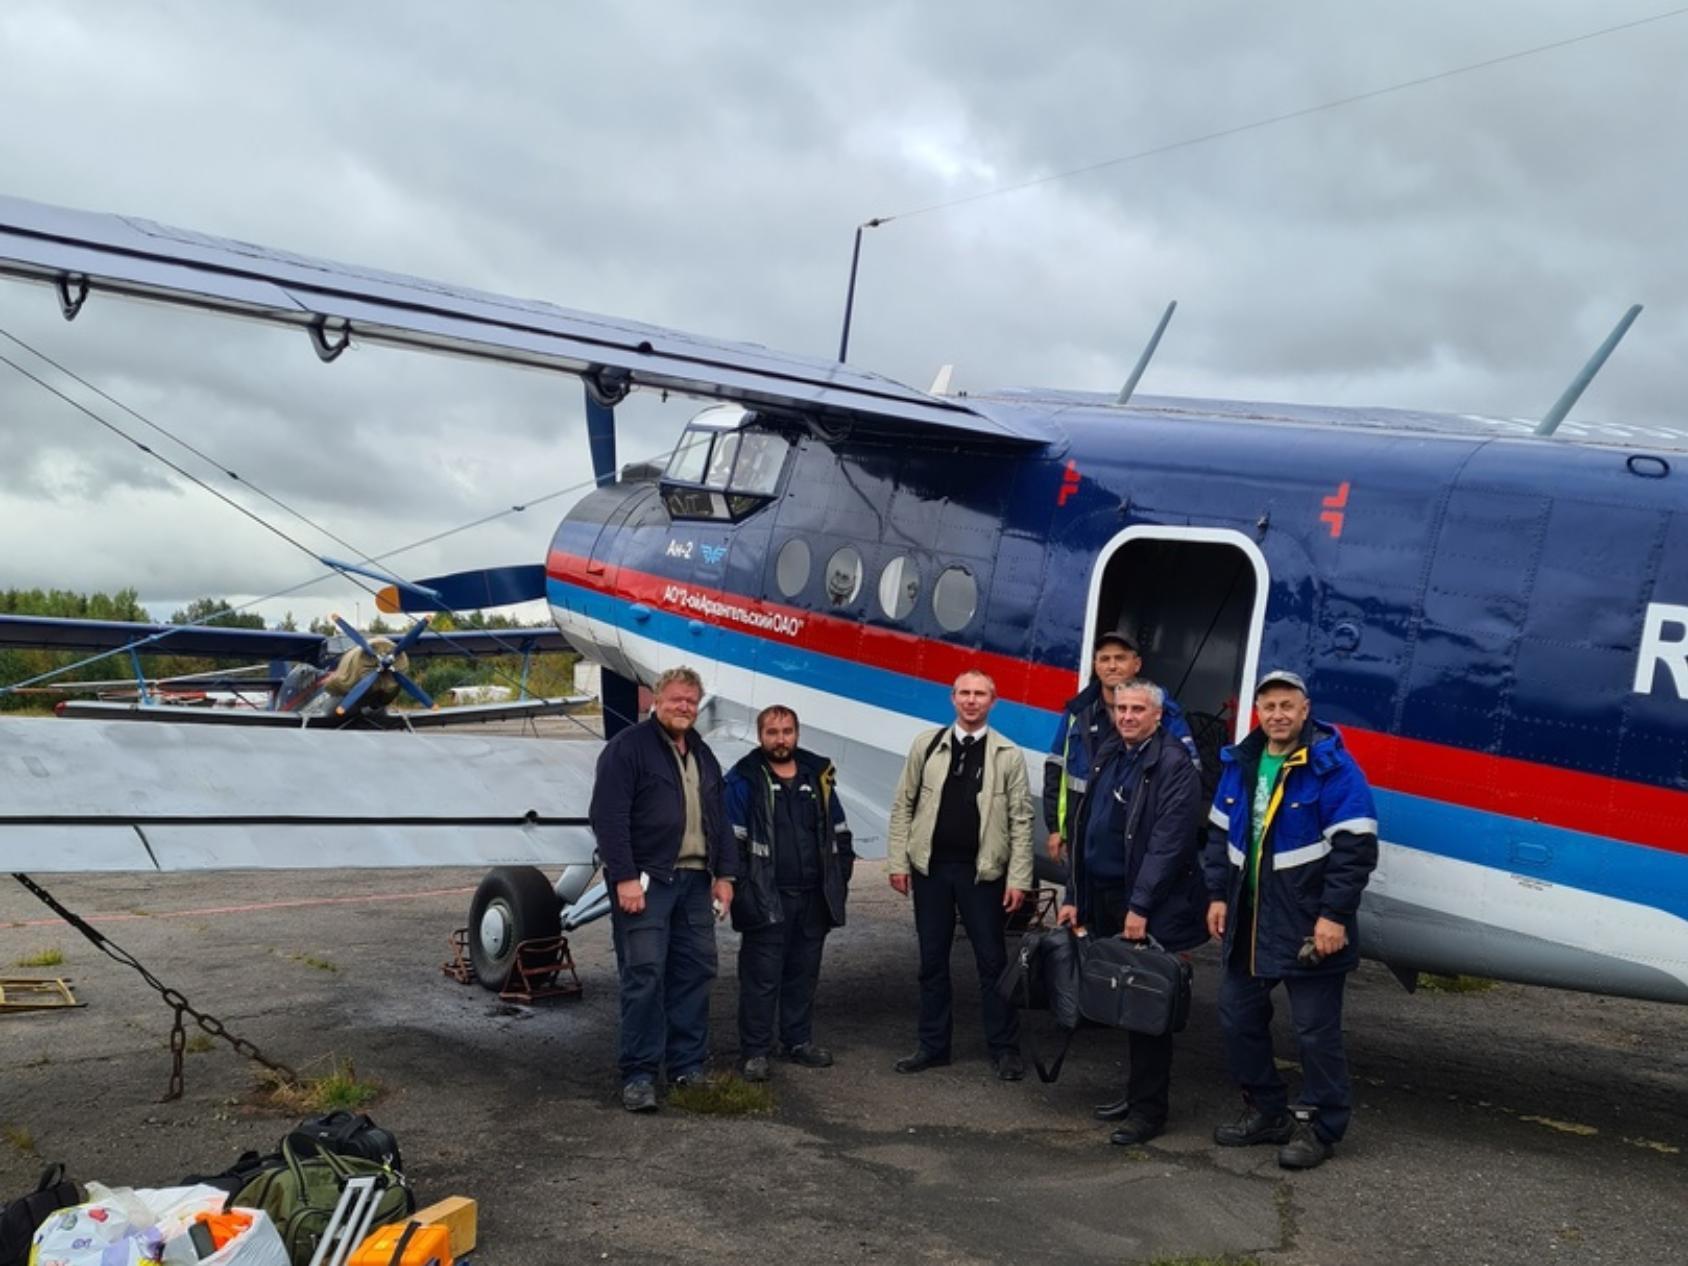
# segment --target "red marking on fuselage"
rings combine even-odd
[[[1583,772],[1345,725],[1340,728],[1347,746],[1375,786],[1436,801],[1687,855],[1688,793],[1613,776]],[[1057,713],[1077,690],[1077,673],[834,617],[621,568],[615,586],[606,585],[582,558],[553,550],[547,565],[550,578],[627,602],[636,602],[780,643],[948,686],[967,667],[981,667],[996,680],[1000,698]],[[787,616],[802,623],[798,635],[784,636],[663,600],[672,589],[705,596],[750,612]]]
[[[1064,507],[1069,498],[1076,494],[1080,486],[1081,478],[1077,468],[1076,461],[1069,459],[1066,463],[1061,486],[1058,493],[1057,502],[1057,507]]]
[[[920,637],[904,631],[874,627],[858,620],[819,613],[621,567],[612,586],[600,572],[589,572],[586,559],[552,550],[547,567],[549,577],[584,589],[738,632],[949,686],[962,671],[980,667],[996,681],[999,697],[1056,712],[1078,689],[1077,672]]]
[[[1344,508],[1347,503],[1350,490],[1350,483],[1344,480],[1336,493],[1323,498],[1322,505],[1326,508],[1320,515],[1320,521],[1328,526],[1330,536],[1334,539],[1341,538],[1344,522]]]

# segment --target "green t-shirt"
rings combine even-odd
[[[1263,832],[1272,795],[1280,771],[1289,754],[1278,755],[1262,752],[1253,799],[1251,817],[1251,841],[1245,877],[1245,892],[1252,891],[1258,882]]]

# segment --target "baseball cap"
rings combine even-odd
[[[1305,682],[1301,676],[1289,670],[1280,669],[1268,672],[1257,683],[1255,694],[1256,698],[1269,687],[1279,685],[1291,687],[1307,696],[1308,692]]]
[[[1104,645],[1111,643],[1117,644],[1134,653],[1140,653],[1138,647],[1132,638],[1123,632],[1114,630],[1101,633],[1096,639],[1092,652],[1100,651]]]

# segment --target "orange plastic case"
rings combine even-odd
[[[433,1260],[441,1266],[450,1266],[453,1261],[449,1228],[443,1225],[417,1225],[401,1257],[396,1259],[396,1266],[425,1266]],[[396,1223],[378,1228],[355,1249],[348,1260],[348,1266],[394,1266],[393,1253],[405,1231],[406,1224]]]

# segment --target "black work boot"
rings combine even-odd
[[[1321,1164],[1333,1154],[1333,1145],[1318,1135],[1312,1121],[1311,1114],[1303,1115],[1298,1112],[1294,1121],[1292,1138],[1279,1149],[1277,1159],[1280,1167],[1295,1170],[1304,1170],[1314,1168]]]
[[[1224,1123],[1216,1127],[1213,1134],[1214,1140],[1219,1146],[1238,1147],[1266,1144],[1288,1144],[1294,1132],[1295,1122],[1287,1111],[1271,1114],[1262,1111],[1247,1104],[1234,1122]]]

